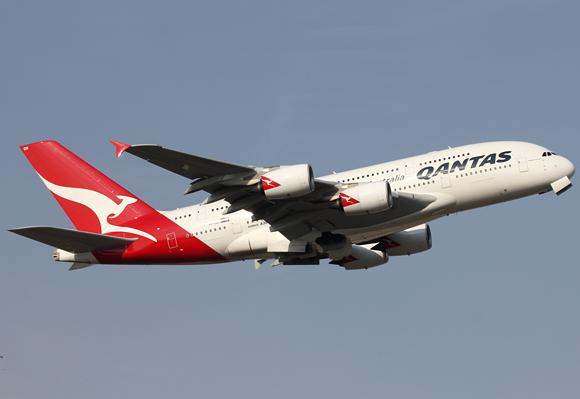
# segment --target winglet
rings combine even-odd
[[[121,143],[116,141],[110,140],[110,141],[116,148],[116,157],[120,157],[124,151],[131,147],[131,145]]]

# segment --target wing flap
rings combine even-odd
[[[124,238],[61,228],[46,226],[34,226],[8,230],[14,233],[40,242],[72,253],[79,253],[92,252],[119,248],[127,246],[138,239],[136,238]]]

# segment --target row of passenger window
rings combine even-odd
[[[492,168],[490,166],[489,171],[489,172],[500,169],[504,168],[505,169],[509,167],[511,168],[512,166],[510,163],[509,165],[499,166]],[[478,173],[477,169],[476,171],[467,173],[466,171],[465,176],[466,177],[472,175],[477,175]],[[480,170],[479,172],[480,174],[487,173],[489,169],[485,168],[484,170]],[[463,173],[459,174],[459,172],[456,176],[456,178],[464,177],[464,175]]]
[[[411,185],[410,183],[408,186],[404,186],[400,188],[394,188],[393,191],[401,191],[409,189],[415,188],[418,186],[420,187],[421,185],[425,186],[431,184],[435,184],[435,182],[434,180],[431,180],[427,181],[421,182]]]
[[[174,217],[174,220],[182,219],[183,218],[192,217],[192,215],[190,214],[187,214],[183,215]],[[220,209],[220,207],[212,208],[211,211],[212,212],[220,210],[224,210],[225,208],[223,205]]]
[[[470,153],[466,153],[468,154],[463,154],[451,157],[447,157],[441,158],[437,160],[437,159],[427,162],[421,163],[419,164],[420,166],[429,164],[437,162],[440,162],[457,158],[463,157],[470,156]]]
[[[465,153],[467,154],[463,154],[450,157],[444,157],[437,160],[437,159],[428,162],[420,163],[419,165],[421,166],[434,163],[436,162],[440,162],[457,158],[463,157],[470,156],[470,153]],[[358,180],[359,180],[366,177],[364,175],[356,177],[342,180],[343,183]],[[386,174],[384,173],[389,173],[389,169],[385,171],[377,172],[376,174],[377,176],[382,175]],[[390,171],[391,173],[398,172],[400,168],[395,168],[397,169],[391,169]],[[375,172],[371,174],[367,174],[366,176],[367,178],[375,176]]]
[[[350,179],[344,179],[340,182],[347,182],[357,180],[361,178],[365,178],[365,176],[363,175],[358,177]],[[382,174],[389,173],[389,170],[385,170],[387,171],[377,172],[376,175],[378,176]],[[375,173],[371,173],[373,174],[367,174],[366,176],[367,178],[376,176],[375,175]],[[390,172],[393,173],[396,171],[399,171],[399,168],[395,168],[397,169],[391,169]]]
[[[199,231],[194,233],[186,234],[186,236],[187,238],[195,236],[200,236],[204,234],[208,234],[213,232],[222,231],[222,230],[225,231],[226,230],[226,226],[219,226],[219,227],[202,230]]]

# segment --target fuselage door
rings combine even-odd
[[[176,235],[173,231],[172,233],[168,233],[166,236],[168,244],[169,249],[173,249],[178,247],[176,236]]]
[[[521,157],[519,158],[518,159],[518,163],[519,171],[522,173],[529,171],[527,161],[525,157]]]
[[[450,188],[451,186],[451,181],[448,173],[440,173],[441,179],[442,188]]]
[[[232,228],[234,234],[237,234],[242,232],[240,217],[233,217],[235,218],[231,218]]]
[[[405,173],[406,175],[410,175],[414,173],[414,171],[413,160],[409,160],[405,161]]]
[[[197,213],[197,218],[198,220],[202,220],[205,219],[206,215],[206,210],[204,205],[200,205],[198,208]]]

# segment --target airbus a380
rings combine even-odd
[[[387,263],[389,256],[408,255],[431,249],[431,231],[426,223],[449,214],[552,191],[559,195],[570,188],[575,169],[570,161],[539,145],[521,142],[494,142],[468,145],[316,178],[309,164],[268,167],[244,166],[201,157],[152,145],[128,145],[113,141],[118,157],[127,152],[193,181],[184,194],[205,190],[209,195],[203,203],[171,211],[157,211],[56,142],[43,140],[20,148],[78,230],[41,226],[18,228],[10,231],[55,247],[54,258],[58,261],[73,262],[71,270],[98,264],[207,264],[253,259],[257,268],[266,260],[274,260],[273,265],[316,265],[323,258],[348,270],[366,269]]]

